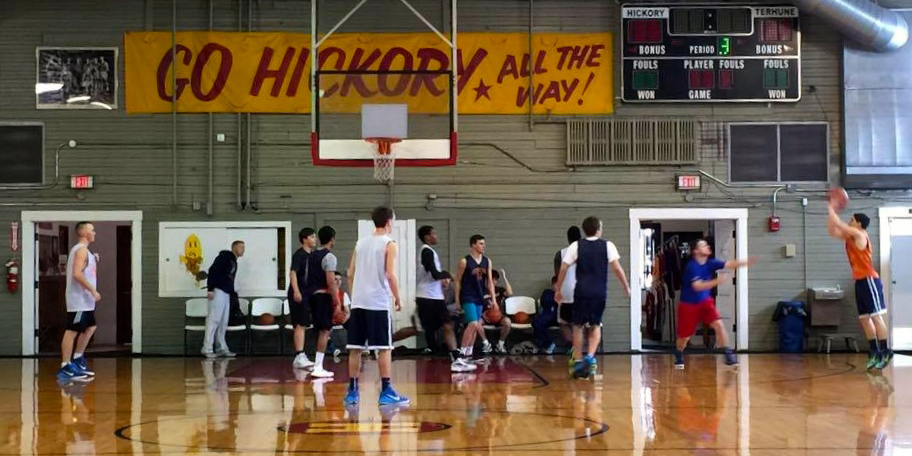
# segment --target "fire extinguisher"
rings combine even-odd
[[[11,260],[6,264],[7,274],[7,287],[9,292],[13,293],[17,292],[19,285],[19,263],[15,260]]]

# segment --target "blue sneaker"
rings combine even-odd
[[[400,395],[391,387],[390,387],[383,390],[380,395],[379,400],[379,405],[383,406],[394,405],[405,405],[410,403],[409,399],[405,397]]]
[[[576,362],[575,361],[572,373],[573,378],[588,378],[590,374],[589,367],[584,359]]]
[[[56,375],[57,375],[58,380],[64,381],[75,380],[83,380],[89,377],[84,373],[80,370],[72,363],[68,363],[59,370]]]
[[[347,394],[344,399],[344,404],[349,406],[359,404],[359,393],[358,389],[353,389],[349,388]]]
[[[584,359],[584,363],[589,366],[588,367],[589,373],[593,376],[597,374],[597,363],[596,359],[592,356],[587,355]]]
[[[684,369],[685,367],[684,359],[683,357],[683,353],[679,351],[675,350],[673,354],[674,356],[674,365],[675,369]]]
[[[736,365],[739,363],[737,358],[735,354],[731,349],[727,349],[724,354],[725,362],[726,365]]]
[[[73,360],[72,364],[76,366],[81,372],[88,376],[95,376],[95,372],[88,368],[88,367],[85,355]]]

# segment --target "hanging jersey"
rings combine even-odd
[[[66,306],[68,312],[89,311],[95,310],[96,306],[95,300],[92,292],[74,279],[75,265],[75,255],[78,250],[85,249],[87,254],[87,263],[82,272],[87,281],[97,290],[97,267],[95,255],[85,245],[78,243],[70,250],[67,262],[66,271]]]
[[[575,263],[568,266],[562,286],[561,290],[562,298],[562,304],[569,304],[574,302],[574,292],[576,285],[576,274],[577,264]],[[568,249],[569,248],[564,248],[559,252],[560,258],[564,257]]]
[[[394,241],[387,235],[374,235],[359,240],[355,246],[356,267],[352,293],[352,309],[357,308],[369,310],[390,310],[392,295],[386,275],[386,250],[389,243]]]
[[[487,289],[487,283],[489,264],[487,257],[483,256],[479,263],[470,255],[465,256],[466,266],[462,276],[460,291],[460,302],[464,304],[468,303],[483,304],[485,292]]]
[[[425,244],[420,248],[417,268],[416,287],[416,297],[419,298],[437,300],[443,300],[445,299],[442,281],[434,279],[432,275],[422,263],[421,258],[422,255],[427,249],[433,254],[434,262],[437,272],[441,270],[441,265],[439,257],[436,250]]]
[[[849,262],[852,270],[853,278],[856,280],[871,278],[880,278],[873,265],[873,255],[872,248],[869,236],[865,233],[866,246],[862,249],[858,248],[852,239],[846,240],[845,247]]]

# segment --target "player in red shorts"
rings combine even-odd
[[[677,309],[677,334],[676,347],[674,352],[675,368],[684,369],[683,351],[700,321],[714,329],[720,346],[724,347],[725,363],[729,365],[737,364],[738,360],[728,342],[728,336],[711,295],[711,290],[730,277],[720,274],[717,278],[717,272],[724,269],[735,270],[743,266],[749,266],[755,263],[754,258],[744,261],[711,259],[712,251],[708,241],[699,239],[692,250],[692,258],[685,268],[682,281],[681,299]]]

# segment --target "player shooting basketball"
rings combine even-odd
[[[863,213],[855,213],[847,224],[838,218],[837,210],[843,209],[848,202],[848,196],[842,188],[831,190],[828,202],[828,232],[830,236],[844,240],[846,252],[855,282],[855,294],[859,320],[870,347],[866,369],[881,369],[887,366],[893,358],[893,352],[888,346],[888,331],[883,317],[887,312],[882,283],[878,273],[874,268],[872,259],[873,255],[872,247],[867,230],[871,219]]]

